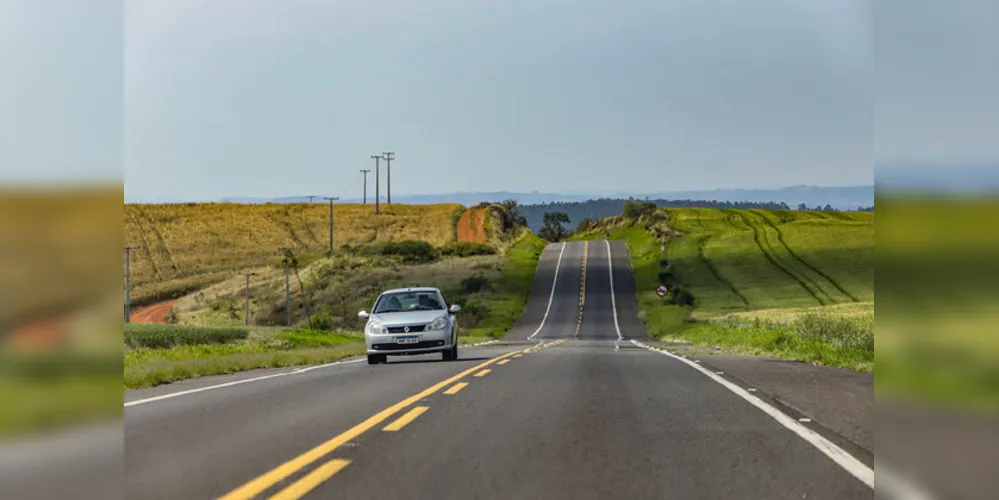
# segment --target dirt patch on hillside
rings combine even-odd
[[[130,319],[132,323],[141,324],[164,324],[169,313],[179,299],[172,300],[155,304],[141,308],[132,313]]]
[[[488,210],[478,209],[469,209],[464,212],[458,222],[457,227],[457,231],[458,241],[469,242],[488,243],[488,239],[485,230],[484,226]]]
[[[16,328],[10,332],[8,338],[3,339],[3,343],[0,347],[7,348],[16,351],[30,351],[54,349],[65,341],[68,322],[68,317],[60,316],[42,320]]]

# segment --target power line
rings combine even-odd
[[[249,325],[249,305],[250,301],[249,288],[249,284],[250,276],[255,276],[258,274],[254,272],[242,273],[246,276],[245,294],[245,319],[244,321],[245,325]]]
[[[391,170],[390,168],[391,162],[394,158],[394,152],[383,152],[383,157],[386,161],[387,179],[387,204],[391,205]]]
[[[379,200],[380,196],[380,172],[379,163],[382,158],[382,155],[371,155],[370,158],[375,159],[376,186],[375,203],[375,213],[380,215],[380,204]]]
[[[360,172],[362,172],[364,178],[363,187],[362,204],[366,205],[367,183],[367,174],[372,171],[369,169],[361,169]]]
[[[329,255],[332,256],[334,249],[334,232],[333,228],[334,224],[333,211],[333,201],[339,200],[339,197],[322,197],[330,202],[329,209]]]

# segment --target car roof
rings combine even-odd
[[[382,295],[391,293],[412,292],[440,292],[439,288],[427,287],[413,287],[409,288],[403,288],[387,290],[381,293]]]

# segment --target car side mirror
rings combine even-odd
[[[358,318],[367,320],[370,316],[369,313],[363,310],[358,313]]]
[[[457,313],[461,311],[461,307],[458,305],[452,305],[449,310],[450,313]]]

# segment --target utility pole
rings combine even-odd
[[[126,283],[125,300],[124,323],[130,323],[130,250],[141,248],[138,244],[133,246],[125,246],[126,270]]]
[[[329,211],[329,255],[332,256],[334,249],[334,234],[333,229],[334,225],[333,212],[333,201],[339,200],[339,197],[323,197],[324,199],[329,200],[330,204]]]
[[[289,274],[290,260],[289,255],[291,252],[291,248],[283,248],[281,249],[285,256],[283,260],[285,269],[286,291],[286,313],[288,326],[292,326],[292,315],[290,291],[290,272]]]
[[[246,278],[245,297],[245,325],[249,326],[249,305],[250,301],[249,288],[249,284],[250,276],[254,276],[258,273],[250,272],[244,273]]]
[[[306,197],[309,198],[309,203],[312,204],[313,200],[316,196],[315,195],[311,195]]]
[[[369,169],[362,169],[360,170],[363,174],[364,179],[363,184],[363,191],[362,204],[366,204],[367,182],[367,174],[372,171]]]
[[[380,187],[379,180],[380,176],[380,172],[379,163],[382,157],[383,156],[377,155],[371,155],[370,158],[375,159],[376,163],[375,174],[376,172],[376,184],[375,207],[375,213],[380,215],[380,202],[379,204]]]
[[[394,158],[394,152],[384,152],[382,157],[386,160],[387,180],[387,204],[391,205],[391,171],[390,166],[391,162]]]

